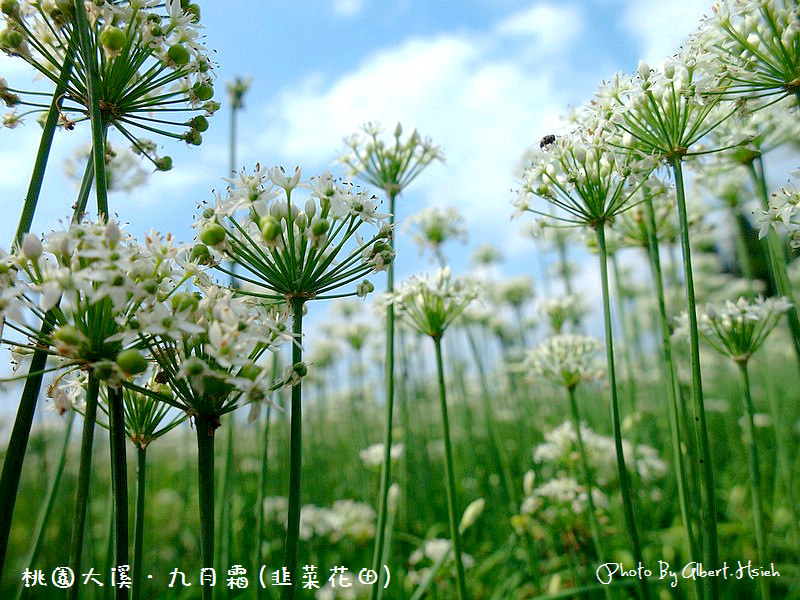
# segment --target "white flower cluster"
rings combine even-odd
[[[654,166],[653,161],[647,158],[635,159],[618,151],[611,143],[612,137],[601,128],[601,123],[588,115],[583,126],[566,135],[554,138],[528,154],[529,165],[523,174],[523,184],[515,203],[515,216],[527,211],[570,224],[593,226],[612,219],[615,215],[628,207],[631,197]],[[561,210],[562,214],[554,215],[532,207],[533,196],[541,197]]]
[[[439,268],[433,278],[423,277],[412,277],[401,284],[395,293],[390,295],[388,299],[393,303],[401,316],[420,333],[439,339],[448,327],[478,294],[477,286],[465,279],[452,277],[449,267]]]
[[[371,467],[380,466],[383,462],[385,447],[384,443],[377,443],[369,446],[359,452],[359,456],[365,466]],[[402,457],[404,452],[404,444],[400,443],[396,444],[392,444],[390,448],[390,459],[395,462]]]
[[[740,298],[736,301],[727,301],[720,309],[708,304],[705,311],[698,315],[698,329],[700,334],[715,350],[740,364],[746,364],[752,354],[759,349],[784,313],[790,309],[793,304],[785,298],[772,298],[760,298],[750,301],[745,298]],[[675,336],[688,337],[688,315],[684,313],[678,317]]]
[[[575,334],[558,334],[550,337],[528,352],[524,366],[534,375],[546,378],[553,384],[563,386],[569,389],[574,389],[580,382],[601,379],[604,375],[604,370],[599,361],[599,352],[603,346],[596,338]]]
[[[552,333],[559,334],[567,323],[578,323],[583,317],[587,311],[586,307],[582,304],[578,296],[573,294],[559,297],[547,298],[541,300],[538,304],[538,308],[547,318]]]
[[[789,172],[795,182],[784,187],[777,193],[771,195],[768,210],[756,209],[754,212],[756,225],[759,232],[759,238],[766,237],[771,226],[779,233],[790,231],[790,242],[794,250],[800,249],[800,191],[796,182],[800,180],[800,169],[795,169]]]
[[[430,576],[429,572],[433,565],[446,564],[453,564],[452,545],[450,539],[440,538],[433,538],[427,540],[409,556],[408,563],[410,568],[407,574],[407,580],[410,585],[417,586]],[[462,563],[465,568],[472,568],[475,564],[475,559],[469,554],[462,552]]]
[[[375,197],[336,181],[327,171],[306,183],[300,183],[300,168],[289,177],[280,166],[268,169],[257,164],[252,174],[244,170],[236,177],[227,180],[230,185],[224,198],[218,193],[214,205],[205,207],[199,220],[195,223],[201,242],[211,248],[216,258],[228,257],[253,274],[239,279],[260,289],[252,295],[282,300],[294,297],[310,299],[352,283],[369,273],[386,269],[395,256],[388,242],[393,230],[382,222],[388,215],[379,212]],[[308,188],[311,194],[302,202],[297,204],[292,195],[295,188]],[[377,229],[369,239],[363,240],[357,232],[364,225],[372,225]],[[364,281],[355,292],[362,296],[372,291],[372,285]]]
[[[533,456],[534,462],[551,467],[558,473],[579,475],[579,464],[576,433],[573,425],[569,421],[544,434],[545,441],[534,449]],[[588,427],[581,425],[581,434],[589,465],[594,480],[599,487],[608,487],[617,478],[617,467],[614,438],[598,434]],[[667,472],[668,466],[659,456],[656,450],[646,444],[637,444],[635,450],[628,440],[623,440],[623,452],[628,468],[635,468],[643,482],[651,481],[662,476]]]
[[[554,525],[561,524],[585,513],[588,508],[588,493],[585,486],[578,483],[575,478],[561,474],[555,478],[549,480],[534,488],[532,494],[524,499],[520,507],[521,514],[532,514],[546,522]],[[608,500],[599,490],[595,489],[592,498],[596,508],[608,509]]]
[[[709,71],[708,91],[712,93],[723,93],[729,96],[744,96],[754,98],[763,98],[773,96],[783,97],[796,94],[800,87],[797,67],[800,62],[800,17],[795,0],[722,0],[714,4],[712,11],[704,20],[692,39],[692,45],[707,54],[715,68]]]
[[[316,538],[331,543],[338,543],[347,538],[360,545],[365,544],[374,537],[376,514],[369,505],[349,499],[336,500],[330,508],[310,504],[302,506],[300,526],[300,538],[306,541]],[[285,497],[267,497],[264,501],[265,519],[286,528],[288,504]]]
[[[438,256],[444,243],[453,240],[465,242],[467,237],[467,231],[464,220],[458,210],[452,207],[441,208],[437,207],[428,207],[408,218],[404,224],[405,231],[411,231],[413,239],[420,249],[421,254],[427,249],[432,250]]]

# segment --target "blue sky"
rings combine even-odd
[[[470,234],[468,246],[445,249],[457,272],[465,272],[471,248],[486,241],[498,245],[506,256],[505,273],[536,273],[533,243],[520,231],[526,219],[510,222],[516,165],[527,147],[558,128],[559,117],[570,107],[587,101],[601,80],[619,70],[634,71],[641,56],[653,64],[675,51],[710,5],[710,0],[588,0],[569,2],[417,0],[311,0],[299,3],[241,0],[225,3],[200,0],[208,45],[218,63],[217,99],[224,101],[224,84],[237,76],[252,76],[254,81],[239,121],[238,163],[252,168],[256,161],[269,165],[301,166],[307,178],[326,168],[342,173],[334,161],[343,148],[341,139],[367,121],[381,121],[391,129],[397,120],[433,138],[445,151],[447,162],[433,165],[415,182],[397,205],[400,221],[426,205],[456,206],[465,215]],[[210,198],[212,188],[220,188],[227,169],[228,110],[225,106],[213,119],[201,148],[189,148],[180,143],[162,145],[162,152],[174,156],[173,171],[153,174],[146,185],[132,194],[113,194],[111,207],[136,235],[155,227],[188,242],[197,201]],[[38,141],[39,127],[31,120],[17,130],[0,130],[0,193],[6,218],[0,220],[0,239],[11,241]],[[45,232],[66,218],[74,198],[74,184],[63,177],[63,160],[88,139],[88,127],[78,127],[72,132],[59,132],[33,231]],[[401,276],[430,269],[401,230],[398,236],[398,269]],[[0,56],[0,75],[23,89],[31,84],[31,72],[23,62]],[[593,279],[593,269],[583,275]]]

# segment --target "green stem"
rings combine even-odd
[[[699,339],[688,223],[681,159],[677,156],[671,162],[675,180],[677,201],[679,214],[684,277],[687,297],[687,310],[689,319],[692,384],[692,390],[696,436],[700,448],[701,492],[703,499],[702,519],[704,532],[703,541],[703,551],[704,567],[708,570],[716,569],[718,564],[718,549],[716,503],[713,470],[709,437],[706,420],[700,366]],[[717,600],[719,596],[719,588],[717,577],[704,578],[704,589],[707,600]]]
[[[255,556],[257,565],[263,565],[265,561],[263,549],[264,516],[264,500],[267,494],[269,432],[271,417],[271,406],[268,404],[267,409],[261,448],[262,453],[261,458],[261,467],[259,477],[257,511],[257,522],[256,551]],[[264,588],[260,585],[256,587],[256,596],[257,600],[262,600]],[[273,370],[273,374],[277,377],[277,366]],[[278,355],[276,354],[274,358],[276,365]],[[267,594],[271,597],[268,590]]]
[[[639,565],[645,564],[643,557],[638,530],[636,524],[629,479],[623,452],[614,358],[611,316],[609,292],[609,283],[604,223],[596,225],[596,234],[599,252],[603,300],[605,335],[611,408],[612,425],[616,456],[625,520],[632,547],[634,561]],[[640,578],[639,584],[643,600],[649,600],[650,596],[649,588],[646,578]]]
[[[137,476],[133,556],[133,563],[132,586],[131,600],[138,600],[141,596],[143,553],[144,512],[145,506],[146,468],[146,447],[137,446]]]
[[[756,546],[759,565],[767,565],[766,542],[764,523],[764,515],[761,488],[760,467],[754,422],[754,410],[751,395],[751,388],[748,370],[747,361],[737,362],[741,372],[744,391],[743,399],[745,427],[745,443],[748,453],[748,459]],[[760,577],[759,581],[762,600],[770,600],[770,589],[767,577]]]
[[[77,198],[73,208],[73,213],[72,222],[76,223],[80,221],[86,209],[88,199],[94,179],[94,165],[91,157],[89,157],[82,178]]]
[[[60,114],[60,108],[62,103],[67,81],[73,66],[72,57],[73,36],[70,41],[59,76],[59,81],[53,93],[51,103],[43,129],[37,154],[35,159],[33,171],[27,192],[20,220],[15,237],[17,244],[21,243],[22,239],[30,230],[40,194],[44,176],[55,132]]]
[[[386,426],[384,440],[384,454],[381,472],[380,494],[375,545],[373,553],[372,567],[375,572],[381,573],[381,566],[384,560],[383,552],[387,517],[387,508],[388,494],[391,478],[391,448],[393,428],[394,393],[395,338],[395,319],[393,303],[389,303],[386,310],[385,388]],[[393,231],[395,220],[395,202],[397,193],[393,191],[387,193],[389,201],[389,223]],[[390,262],[387,271],[387,295],[394,292],[394,262]],[[378,585],[374,585],[371,591],[371,600],[376,600],[383,580],[381,574]],[[390,236],[389,241],[390,247],[394,251],[394,237]]]
[[[114,388],[108,387],[109,429],[112,481],[112,489],[114,497],[115,567],[129,564],[129,552],[128,497],[127,474],[126,445],[124,418],[123,396],[122,387]],[[118,587],[115,593],[116,599],[125,600],[129,597],[128,590],[123,587]]]
[[[89,486],[91,470],[93,440],[97,408],[97,402],[99,390],[99,382],[90,370],[88,378],[86,404],[82,437],[79,467],[70,551],[70,565],[77,577],[81,572],[81,560],[87,508],[89,500]],[[69,590],[67,596],[68,600],[77,600],[81,586],[73,585]]]
[[[214,417],[197,415],[195,420],[198,454],[198,478],[200,525],[200,543],[202,568],[214,568],[214,445],[215,431],[219,424],[219,420]],[[202,587],[202,600],[212,600],[214,588],[206,585]]]
[[[571,414],[573,424],[576,434],[576,440],[579,453],[582,472],[587,488],[587,496],[589,508],[589,520],[592,539],[595,549],[596,557],[599,563],[604,563],[600,531],[593,497],[594,487],[593,479],[591,475],[580,428],[580,418],[576,398],[576,386],[567,387]]]
[[[288,569],[292,584],[284,587],[281,596],[282,600],[293,600],[299,574],[297,570],[299,547],[299,531],[301,507],[302,442],[302,415],[301,411],[302,401],[301,381],[292,386],[291,398],[290,445],[290,462],[287,530],[283,565]],[[292,366],[302,362],[302,324],[304,299],[294,298],[291,301],[293,324],[292,359]]]
[[[787,269],[784,248],[776,232],[771,227],[767,236],[766,246],[768,257],[768,264],[773,287],[778,296],[784,296],[793,303],[786,313],[788,323],[799,367],[800,367],[800,321]],[[759,191],[763,210],[769,210],[769,197],[762,158],[758,157],[754,162],[749,163],[749,171]]]
[[[648,222],[647,226],[648,238],[648,255],[650,268],[656,293],[661,337],[661,346],[665,378],[669,400],[669,414],[674,460],[679,497],[679,502],[689,556],[693,560],[699,557],[692,528],[689,494],[686,484],[688,479],[685,469],[681,447],[681,437],[679,409],[679,392],[672,352],[670,324],[667,316],[663,277],[662,275],[655,214],[652,199],[648,194],[645,201],[645,206]],[[702,590],[699,580],[695,580],[698,592]]]
[[[43,376],[42,372],[47,362],[47,352],[36,350],[33,355],[29,370],[30,375],[26,380],[6,452],[0,479],[0,577],[1,579],[7,551],[13,513],[18,492],[22,469]],[[40,337],[46,337],[53,329],[52,323],[48,315],[42,325]]]
[[[223,465],[219,497],[215,500],[219,505],[219,513],[216,544],[219,556],[221,570],[225,569],[230,563],[232,536],[232,529],[231,522],[233,518],[233,506],[234,496],[231,492],[234,469],[234,452],[235,420],[232,416],[228,421],[227,436],[225,446],[225,458]],[[228,588],[228,596],[232,593],[233,588]]]
[[[456,490],[447,406],[441,343],[441,336],[433,337],[436,352],[439,392],[439,398],[441,407],[445,453],[446,487],[450,532],[456,567],[456,572],[459,600],[469,600],[469,595],[467,591],[462,557],[461,542],[457,519],[459,514],[457,511]]]
[[[75,414],[75,410],[70,410],[65,428],[59,460],[52,478],[44,501],[42,505],[33,538],[33,542],[23,564],[28,565],[33,565],[37,563],[44,537],[45,530],[54,505],[56,496],[59,489],[66,461]],[[27,595],[29,589],[21,585],[15,599],[20,600]]]
[[[75,17],[75,26],[79,41],[87,79],[86,84],[87,104],[91,126],[92,140],[92,154],[94,166],[98,218],[107,222],[109,215],[106,172],[105,163],[105,143],[107,124],[100,108],[101,83],[98,71],[97,58],[97,48],[93,45],[89,34],[90,26],[82,0],[73,0],[73,6]]]

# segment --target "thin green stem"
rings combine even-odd
[[[79,468],[70,549],[70,565],[74,573],[81,574],[81,559],[87,509],[89,498],[89,486],[91,470],[93,440],[97,408],[97,402],[99,391],[99,382],[90,370],[88,377],[86,404],[82,437]],[[77,600],[81,586],[73,585],[69,590],[67,596],[68,600]]]
[[[680,226],[681,244],[690,331],[690,343],[693,403],[696,435],[700,449],[701,491],[703,502],[702,518],[704,534],[703,539],[703,550],[704,568],[711,570],[716,569],[718,564],[718,549],[715,489],[709,437],[706,420],[700,366],[699,339],[690,245],[689,232],[681,158],[676,156],[671,162],[675,180]],[[707,600],[717,600],[719,596],[719,585],[716,577],[704,578],[704,589]]]
[[[49,520],[61,482],[68,452],[70,439],[74,423],[75,411],[71,410],[68,416],[58,462],[53,475],[44,501],[42,505],[34,534],[32,538],[33,542],[23,564],[28,565],[33,565],[37,563],[44,537],[45,530]],[[27,595],[30,589],[20,585],[15,600],[20,600]]]
[[[375,545],[373,554],[372,567],[374,571],[381,573],[380,567],[383,563],[385,558],[383,553],[387,515],[388,494],[391,480],[391,448],[393,428],[394,397],[395,335],[395,319],[393,303],[389,303],[386,310],[385,388],[386,426],[384,440],[384,454],[381,472],[380,494]],[[397,192],[389,190],[388,194],[389,204],[389,223],[393,231],[395,220],[395,203]],[[394,292],[394,264],[392,260],[387,269],[387,295]],[[374,585],[371,594],[371,600],[377,600],[378,590],[382,585]],[[394,238],[392,235],[388,241],[392,250],[394,250]]]
[[[214,445],[215,431],[219,424],[218,418],[198,415],[195,420],[198,454],[198,478],[200,525],[200,543],[202,568],[214,568]],[[213,596],[213,588],[205,584],[202,588],[202,600],[211,600]]]
[[[738,363],[741,373],[744,393],[743,398],[745,429],[745,443],[748,453],[748,466],[749,470],[757,557],[760,565],[767,565],[766,542],[763,502],[761,491],[760,462],[756,442],[756,435],[754,421],[754,411],[751,394],[751,386],[746,360]],[[770,589],[768,577],[759,577],[759,583],[762,600],[770,600]]]
[[[60,114],[60,109],[66,87],[66,82],[73,67],[72,58],[72,52],[68,49],[59,77],[59,81],[53,93],[51,102],[43,129],[39,147],[35,160],[31,178],[25,199],[22,213],[15,237],[17,244],[21,243],[22,239],[30,230],[40,194],[47,163],[49,158],[52,143]],[[73,43],[71,37],[70,48]]]
[[[302,443],[302,422],[301,403],[302,397],[301,382],[299,381],[292,386],[291,395],[290,450],[289,489],[287,531],[283,566],[287,567],[291,580],[291,585],[283,587],[281,596],[282,600],[293,600],[299,574],[297,570],[299,547],[299,532],[301,505]],[[291,302],[293,323],[292,366],[302,362],[302,337],[303,299],[293,298]]]
[[[126,444],[124,421],[123,393],[121,387],[117,388],[108,387],[109,429],[112,481],[112,488],[114,497],[115,567],[129,564],[129,551],[128,544],[129,540]],[[123,587],[118,587],[115,593],[117,600],[125,600],[129,597],[128,590]]]
[[[459,600],[470,600],[466,585],[464,568],[462,559],[461,540],[457,521],[458,517],[456,495],[456,490],[447,406],[441,343],[441,336],[433,337],[436,352],[439,392],[439,398],[441,407],[445,453],[446,486],[450,532],[456,568],[456,572]]]
[[[264,500],[267,494],[268,466],[269,433],[271,417],[271,405],[267,406],[263,437],[261,443],[261,467],[259,475],[258,496],[258,500],[256,505],[257,515],[257,526],[255,564],[260,565],[264,564],[265,560],[263,548],[263,537],[265,516],[264,511]],[[264,594],[262,586],[256,586],[256,596],[257,600],[261,600]],[[273,371],[277,376],[277,367]],[[278,355],[276,353],[275,358],[276,364]]]
[[[144,511],[145,507],[146,467],[146,455],[147,451],[146,447],[137,446],[137,477],[134,531],[133,564],[131,600],[138,600],[141,596],[143,553]]]
[[[648,193],[645,203],[647,217],[648,257],[654,287],[656,292],[661,338],[661,346],[665,379],[669,400],[669,414],[673,451],[673,457],[679,496],[679,501],[689,557],[693,560],[699,557],[692,527],[689,494],[687,486],[688,479],[685,468],[681,446],[680,416],[678,383],[672,354],[671,333],[666,310],[665,296],[657,234],[657,227],[652,199]],[[697,593],[701,594],[702,588],[699,580],[695,580]]]
[[[587,497],[589,508],[589,518],[590,530],[595,551],[596,557],[599,563],[604,563],[599,524],[597,520],[597,515],[593,497],[594,489],[594,484],[584,446],[583,439],[581,432],[581,423],[576,398],[576,386],[571,386],[567,388],[571,414],[573,424],[576,434],[576,439],[580,460],[583,477],[587,488]]]
[[[596,228],[596,234],[599,253],[603,301],[605,334],[613,435],[614,439],[618,472],[625,520],[632,547],[634,561],[640,565],[644,564],[643,556],[635,516],[629,479],[623,452],[620,417],[614,360],[612,328],[609,291],[608,260],[604,228],[604,223],[599,223]],[[639,585],[643,600],[649,600],[650,596],[649,588],[646,578],[640,578]]]
[[[46,365],[48,355],[45,350],[37,350],[33,355],[14,423],[7,447],[0,480],[0,578],[2,578],[3,569],[7,552],[13,512],[17,496],[22,469],[43,376],[43,371]],[[46,337],[52,330],[52,323],[48,315],[43,322],[40,337]]]

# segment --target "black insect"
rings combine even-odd
[[[546,135],[541,139],[540,144],[540,149],[544,149],[551,144],[555,142],[556,136],[552,134],[548,134],[550,135]]]

